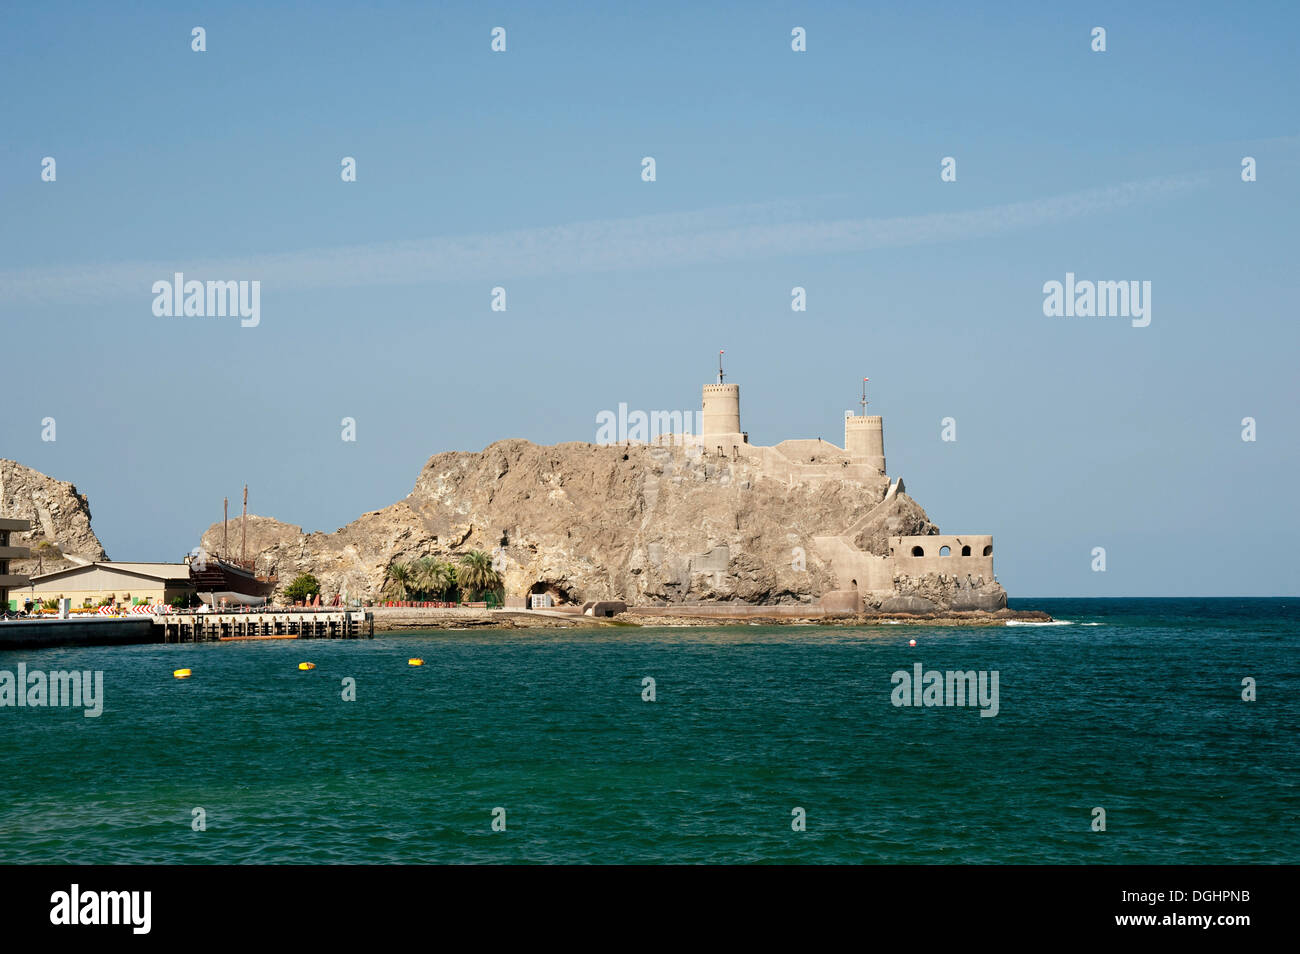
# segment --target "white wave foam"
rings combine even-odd
[[[1040,621],[1030,621],[1009,620],[1005,621],[1005,626],[1027,626],[1034,627],[1051,626],[1074,625],[1074,621],[1066,620]]]

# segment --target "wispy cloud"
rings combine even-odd
[[[86,303],[127,296],[147,296],[152,283],[179,271],[194,279],[259,279],[268,293],[303,288],[333,288],[469,280],[506,280],[523,277],[653,269],[799,255],[832,254],[984,238],[1110,212],[1205,186],[1209,177],[1202,174],[1152,179],[965,211],[881,218],[803,220],[792,203],[581,222],[561,226],[303,251],[254,257],[200,260],[180,259],[0,271],[0,303]]]

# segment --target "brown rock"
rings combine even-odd
[[[65,568],[76,564],[107,559],[104,549],[91,528],[91,515],[87,499],[72,483],[58,480],[8,459],[0,459],[0,516],[31,521],[32,530],[12,536],[13,545],[32,548],[32,559],[11,561],[11,572],[22,575],[33,575]]]
[[[844,530],[882,501],[887,480],[867,485],[851,479],[805,483],[763,473],[758,462],[693,455],[681,447],[613,446],[571,443],[542,447],[520,439],[493,443],[481,453],[451,452],[431,456],[406,499],[364,516],[333,533],[303,534],[300,528],[262,517],[249,519],[249,551],[260,573],[274,573],[283,586],[301,571],[316,574],[328,595],[346,588],[349,596],[379,597],[389,563],[428,555],[451,561],[470,549],[499,552],[508,596],[520,596],[537,587],[572,602],[615,599],[634,605],[736,600],[759,603],[813,603],[836,585],[829,566],[816,559],[811,537]],[[220,523],[203,533],[203,546],[220,551]],[[237,540],[237,520],[231,520],[231,541]],[[900,514],[910,513],[906,499],[898,505]]]

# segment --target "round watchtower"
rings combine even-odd
[[[886,465],[883,446],[883,424],[882,417],[877,415],[850,415],[845,417],[845,433],[844,448],[855,463],[864,463],[872,466],[882,474],[886,474]]]
[[[702,396],[702,427],[703,435],[741,434],[739,404],[739,384],[704,384]]]

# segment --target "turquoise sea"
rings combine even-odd
[[[1061,625],[969,628],[911,626],[489,631],[378,636],[372,641],[296,641],[0,652],[0,669],[103,670],[105,703],[99,719],[72,709],[0,708],[0,863],[718,862],[737,863],[1300,863],[1300,599],[1013,600],[1013,607],[1046,609]],[[981,718],[979,707],[895,707],[891,674],[919,663],[924,669],[998,671],[999,714]],[[1246,676],[1256,680],[1256,702],[1241,699]],[[1092,831],[1095,807],[1106,809],[1106,831]],[[642,701],[644,677],[655,679],[655,702]],[[355,679],[356,701],[343,701],[343,679]],[[196,806],[205,810],[206,831],[191,829]],[[806,831],[791,830],[796,807],[806,813]],[[505,831],[492,830],[495,808],[505,809]]]

